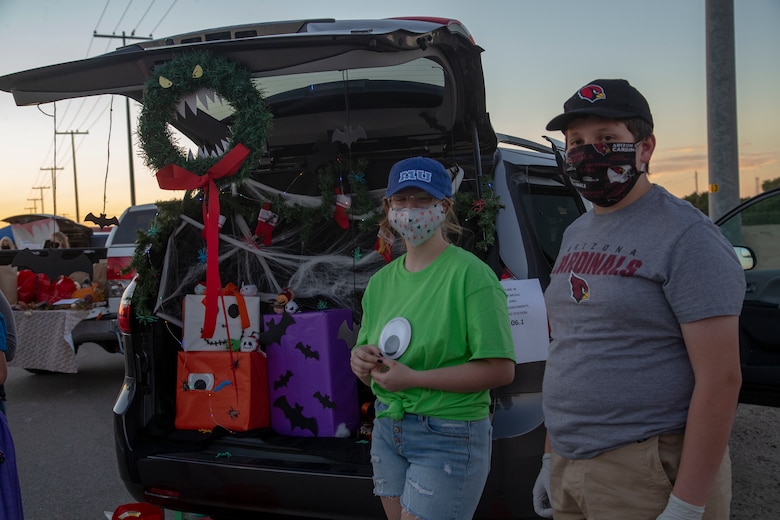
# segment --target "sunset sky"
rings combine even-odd
[[[402,16],[432,16],[460,19],[482,48],[488,107],[495,131],[543,142],[542,135],[562,136],[543,129],[550,118],[561,112],[563,103],[578,87],[596,78],[626,78],[646,96],[653,112],[658,146],[652,162],[651,180],[680,196],[708,189],[705,38],[705,0],[657,0],[650,2],[603,0],[599,2],[523,0],[501,1],[446,0],[375,2],[341,0],[337,2],[249,0],[71,0],[0,0],[0,75],[98,55],[121,45],[121,39],[95,38],[94,33],[163,37],[206,28],[267,21],[313,18],[357,19]],[[775,133],[779,117],[780,44],[780,1],[774,0],[735,1],[736,83],[741,196],[755,195],[762,181],[780,177],[780,147]],[[124,97],[101,96],[56,103],[57,132],[88,132],[74,137],[81,221],[88,212],[118,215],[130,204],[130,192],[125,104]],[[52,174],[55,150],[53,104],[17,108],[10,93],[0,92],[0,218],[42,210],[53,212]],[[56,136],[56,213],[75,219],[74,169],[70,135]],[[173,194],[159,189],[151,171],[145,167],[134,139],[136,204],[172,198]],[[138,107],[131,102],[131,125],[134,133]]]

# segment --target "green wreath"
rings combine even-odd
[[[145,84],[142,110],[139,118],[138,133],[147,166],[158,171],[169,164],[174,164],[202,176],[218,161],[220,157],[200,157],[188,160],[186,151],[175,144],[168,122],[174,117],[178,104],[186,97],[203,89],[210,90],[230,104],[235,110],[230,127],[228,150],[240,142],[250,150],[250,155],[235,175],[228,178],[230,182],[241,182],[259,161],[263,151],[272,116],[261,94],[254,85],[249,72],[238,64],[206,52],[196,52],[183,55],[155,69],[154,74]]]

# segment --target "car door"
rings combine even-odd
[[[773,406],[780,406],[780,187],[753,197],[722,217],[716,223],[734,247],[745,268],[746,292],[740,322],[740,343],[743,384],[739,401],[746,403]]]

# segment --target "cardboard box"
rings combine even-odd
[[[358,381],[350,367],[350,354],[356,338],[351,310],[345,309],[336,309],[323,311],[291,314],[274,314],[264,316],[263,320],[266,331],[259,336],[268,356],[268,379],[272,429],[281,434],[306,437],[348,437],[356,434],[359,424]]]
[[[259,352],[178,352],[175,428],[182,430],[211,430],[218,426],[233,432],[269,427],[270,423],[266,356]]]

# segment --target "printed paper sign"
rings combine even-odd
[[[538,279],[515,280],[509,279],[500,281],[507,295],[508,310],[517,364],[546,360],[548,355],[549,337],[547,316],[541,287]]]

